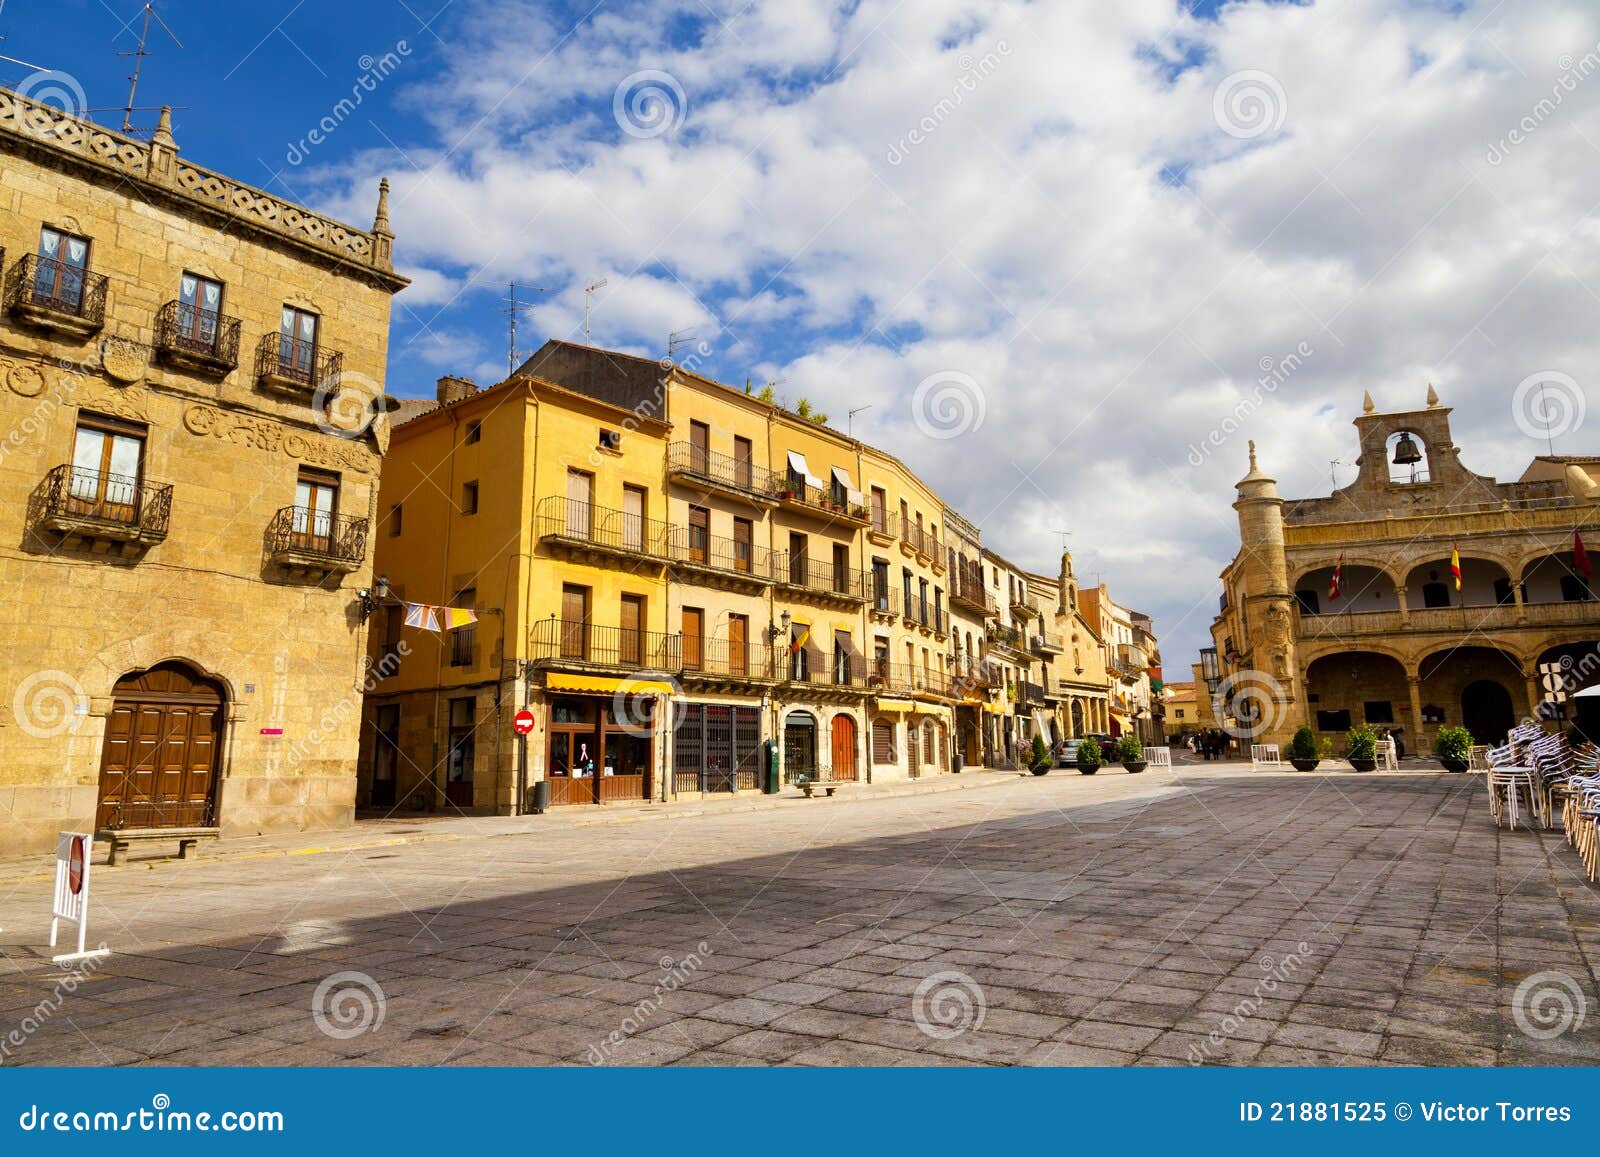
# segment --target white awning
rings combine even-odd
[[[787,455],[789,468],[804,476],[809,475],[809,469],[804,455],[800,452],[791,450]]]
[[[836,466],[831,469],[832,479],[838,483],[848,492],[853,489],[853,482],[848,471],[840,467]]]
[[[1036,709],[1033,714],[1034,725],[1036,729],[1036,733],[1048,739],[1052,737],[1051,723],[1045,712]]]
[[[805,474],[805,481],[807,486],[813,489],[819,490],[823,489],[823,483],[821,478],[810,474]]]

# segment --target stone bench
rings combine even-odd
[[[220,838],[220,830],[216,828],[147,828],[143,829],[128,829],[102,830],[96,833],[96,839],[110,842],[110,851],[107,866],[120,866],[125,860],[128,849],[133,843],[161,840],[178,842],[180,859],[191,859],[201,840],[215,840]]]
[[[800,788],[806,798],[811,798],[817,793],[825,793],[827,797],[832,797],[842,784],[830,781],[807,781],[795,785]]]

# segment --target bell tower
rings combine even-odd
[[[1293,598],[1288,582],[1282,498],[1278,494],[1275,480],[1260,470],[1254,441],[1249,443],[1249,473],[1236,484],[1237,498],[1233,505],[1238,517],[1242,548],[1235,569],[1238,620],[1244,637],[1235,640],[1245,657],[1228,668],[1229,688],[1228,701],[1242,721],[1241,706],[1251,710],[1256,723],[1250,728],[1253,741],[1285,744],[1300,721],[1295,703],[1302,702],[1295,644]]]

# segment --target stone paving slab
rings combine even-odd
[[[68,973],[48,962],[48,882],[21,868],[0,882],[0,1064],[724,1065],[1593,1064],[1600,1061],[1600,901],[1559,833],[1495,830],[1480,778],[1415,771],[1374,775],[1251,772],[1236,765],[1197,765],[1157,774],[989,778],[986,789],[921,792],[760,808],[707,808],[672,823],[541,823],[546,818],[434,821],[422,843],[384,844],[382,829],[360,827],[319,855],[249,853],[96,872],[91,933],[115,954]]]

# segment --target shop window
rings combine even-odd
[[[1363,708],[1363,713],[1365,721],[1370,724],[1392,724],[1394,721],[1392,701],[1365,701]]]
[[[1349,730],[1351,726],[1351,714],[1346,708],[1337,710],[1319,710],[1316,715],[1317,723],[1317,730],[1328,732],[1344,732]]]

